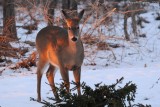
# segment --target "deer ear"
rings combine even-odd
[[[79,12],[78,17],[80,20],[82,18],[84,13],[84,8],[83,10]]]
[[[69,19],[70,18],[64,10],[61,11],[65,19]]]

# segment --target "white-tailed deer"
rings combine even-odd
[[[59,68],[60,70],[61,75],[66,87],[68,93],[69,91],[70,86],[69,81],[69,76],[68,71],[72,69],[73,73],[77,87],[78,95],[81,95],[80,86],[81,66],[83,62],[84,56],[84,50],[80,35],[79,34],[79,23],[84,13],[84,10],[83,10],[79,13],[77,17],[71,18],[73,17],[68,16],[66,12],[62,10],[63,16],[64,14],[64,19],[67,25],[67,30],[63,28],[56,26],[49,26],[44,28],[38,32],[36,39],[36,47],[39,54],[39,60],[37,70],[37,87],[38,101],[41,101],[41,81],[42,75],[47,65],[49,65],[49,67],[46,74],[48,80],[54,95],[57,100],[59,100],[58,94],[57,94],[54,82],[55,70],[55,68]]]

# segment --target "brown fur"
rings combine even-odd
[[[78,33],[79,30],[76,29],[68,31],[60,27],[56,26],[48,26],[39,31],[36,38],[36,47],[39,54],[39,60],[37,70],[37,85],[38,101],[42,100],[41,99],[41,78],[45,68],[49,63],[49,67],[46,74],[47,77],[50,85],[55,96],[57,100],[59,99],[58,94],[57,94],[54,82],[55,68],[59,68],[63,80],[66,85],[66,88],[69,93],[69,79],[68,72],[69,70],[73,70],[74,78],[75,76],[75,82],[77,83],[78,91],[79,96],[80,94],[80,82],[81,66],[83,62],[84,56],[84,51],[82,43]],[[79,21],[81,20],[76,18],[71,19],[67,19],[69,18],[65,19],[68,26],[69,27],[75,27],[79,26]],[[78,38],[77,41],[72,41],[71,37],[76,37]],[[67,17],[69,17],[65,14],[64,12],[64,16]],[[82,13],[81,11],[81,15],[83,15]]]

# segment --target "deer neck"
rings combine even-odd
[[[80,49],[78,49],[81,42],[80,38],[75,42],[73,42],[73,41],[69,39],[68,42],[68,47],[69,51],[73,53],[78,53],[76,52]]]

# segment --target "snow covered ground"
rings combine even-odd
[[[147,38],[139,38],[138,44],[134,44],[129,42],[117,40],[107,40],[107,42],[115,42],[123,45],[126,47],[122,47],[114,49],[113,50],[117,58],[116,60],[113,60],[111,51],[96,51],[96,53],[89,55],[91,56],[86,57],[84,63],[82,67],[82,81],[86,82],[88,85],[92,86],[97,83],[102,82],[109,85],[115,82],[118,78],[124,77],[123,86],[126,82],[131,81],[137,85],[137,91],[135,103],[149,104],[153,107],[160,107],[160,103],[159,101],[160,97],[159,93],[160,93],[160,53],[160,29],[157,28],[160,26],[160,21],[155,21],[156,13],[154,12],[149,12],[142,15],[140,15],[144,17],[151,22],[148,24],[143,24],[146,26],[141,31],[141,33],[146,33]],[[0,77],[0,107],[41,107],[42,105],[36,102],[30,101],[30,97],[37,98],[36,87],[36,67],[32,67],[29,71],[25,69],[12,70],[6,67],[1,76]],[[53,96],[50,90],[50,87],[44,82],[48,82],[44,74],[42,82],[42,99],[48,100],[45,98]],[[46,25],[42,24],[44,25],[40,25],[39,29],[32,34],[27,36],[20,36],[24,34],[24,30],[18,28],[18,33],[21,38],[21,42],[27,40],[35,41],[35,36],[38,31]],[[59,72],[56,73],[55,82],[57,83],[61,83],[61,77]],[[72,72],[70,72],[70,82],[73,78]],[[30,47],[31,53],[36,48]],[[120,29],[117,35],[123,33]],[[97,65],[89,65],[94,62]],[[4,69],[4,67],[0,67],[0,71]],[[17,60],[12,60],[16,63]],[[84,48],[88,51],[87,47]],[[21,45],[21,43],[18,44]],[[123,22],[118,22],[121,23]]]
[[[160,94],[160,85],[156,83],[156,82],[160,76],[160,64],[158,65],[154,64],[150,66],[152,67],[131,67],[113,68],[107,69],[109,68],[93,69],[86,69],[84,65],[82,71],[82,81],[85,81],[88,85],[92,86],[96,83],[102,82],[109,85],[110,84],[115,83],[116,79],[118,79],[124,76],[124,80],[122,84],[123,86],[126,82],[131,81],[136,84],[138,88],[137,91],[135,103],[151,104],[152,106],[153,107],[159,107],[160,105],[159,98],[160,100],[159,92]],[[11,75],[3,76],[0,79],[0,84],[1,88],[0,89],[0,103],[1,107],[38,107],[42,106],[42,105],[36,102],[30,101],[30,97],[36,98],[36,74],[26,73],[22,73],[18,74],[16,73]],[[44,74],[42,82],[42,99],[48,100],[45,98],[53,96],[52,92],[50,91],[50,87],[44,82],[48,82],[45,76]],[[55,80],[56,82],[60,82],[60,74],[61,73],[57,72]],[[73,76],[71,71],[70,74],[70,80],[73,80]],[[34,67],[33,71],[37,70]]]

